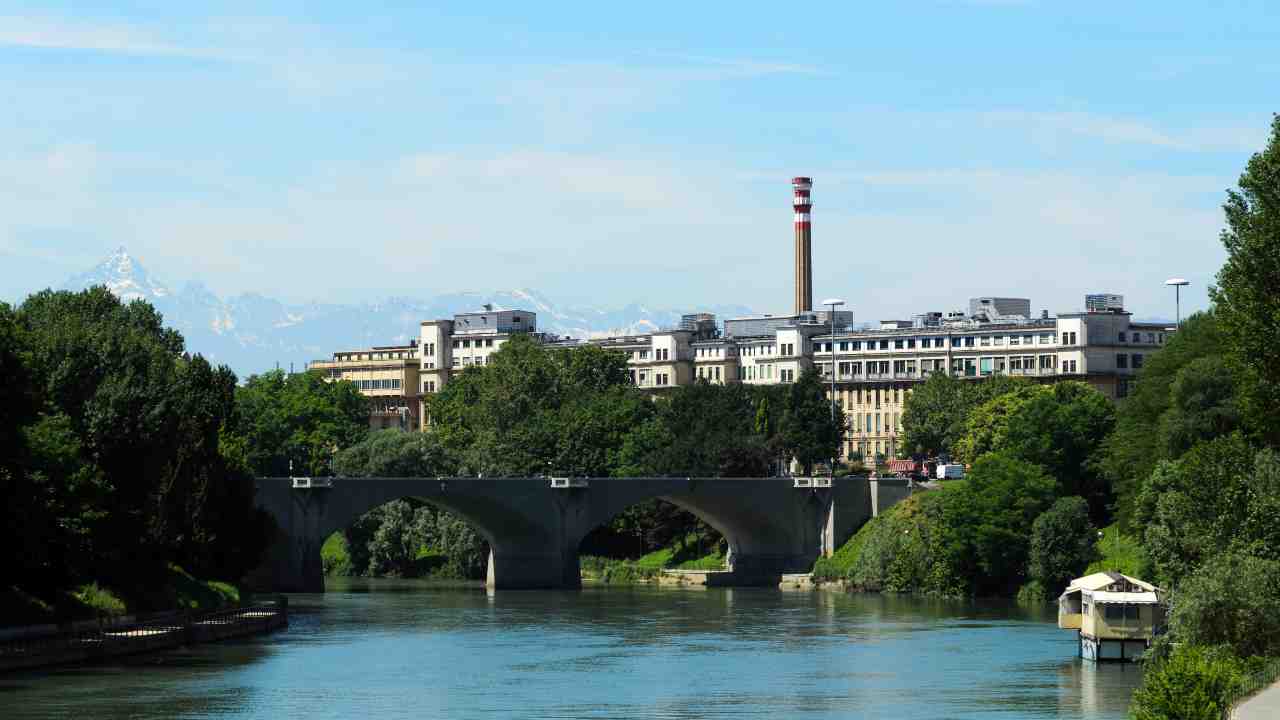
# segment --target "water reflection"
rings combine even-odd
[[[970,603],[902,597],[744,589],[588,588],[580,592],[488,592],[473,584],[443,586],[411,581],[353,581],[333,584],[326,595],[294,595],[292,625],[287,632],[251,641],[207,646],[110,666],[0,677],[0,716],[8,718],[84,717],[88,718],[389,717],[697,718],[790,715],[880,718],[1122,718],[1139,675],[1134,667],[1085,665],[1075,658],[1073,634],[1057,630],[1048,612],[994,601]]]

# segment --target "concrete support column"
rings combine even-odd
[[[576,547],[552,552],[539,548],[531,548],[512,551],[492,548],[489,556],[486,586],[492,589],[576,589],[581,587],[580,566]]]

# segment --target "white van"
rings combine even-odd
[[[940,464],[936,466],[936,479],[961,479],[965,477],[964,466],[960,464]]]

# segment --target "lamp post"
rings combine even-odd
[[[830,367],[830,378],[831,392],[830,403],[831,417],[833,424],[836,417],[835,409],[836,405],[836,367],[835,344],[835,335],[834,331],[836,308],[845,304],[842,299],[834,298],[829,298],[822,301],[822,305],[830,307],[829,319],[831,340],[830,347],[831,362]],[[830,471],[833,476],[835,459],[833,456],[830,463]],[[841,436],[843,436],[843,428],[841,428]]]
[[[1175,287],[1175,303],[1176,321],[1175,326],[1180,328],[1180,288],[1189,285],[1189,281],[1183,278],[1175,277],[1167,280],[1165,285]]]

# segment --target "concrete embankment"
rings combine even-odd
[[[182,646],[265,633],[288,626],[288,598],[280,597],[277,601],[201,614],[175,613],[153,616],[143,621],[130,620],[107,624],[81,623],[66,630],[44,628],[10,629],[0,636],[0,671],[74,663],[93,662],[116,657],[176,648]]]

